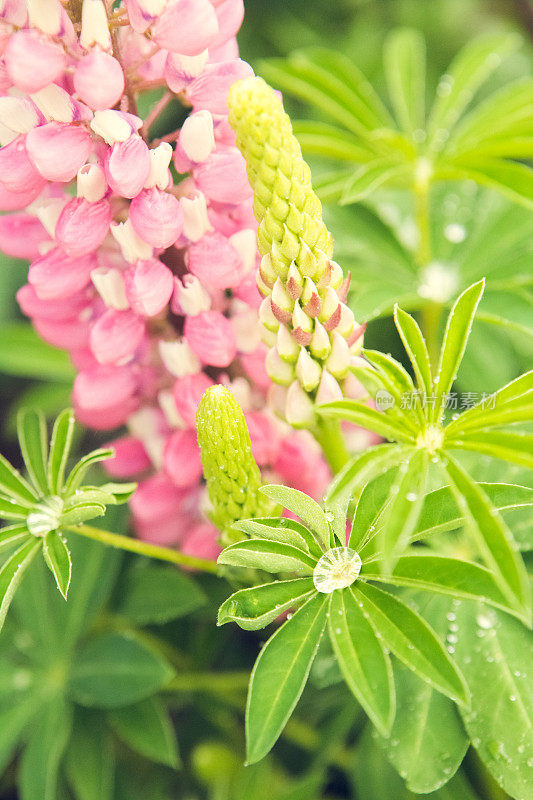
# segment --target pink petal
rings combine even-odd
[[[63,123],[52,122],[45,125],[35,128],[28,133],[26,139],[26,146],[30,157],[34,165],[40,174],[48,180],[60,182],[67,182],[73,179],[79,170],[87,161],[92,149],[91,135],[82,127]]]
[[[173,292],[174,286],[173,275],[169,268],[155,258],[147,261],[139,261],[136,266],[127,271],[124,275],[126,290],[126,295],[132,309],[139,315],[148,317],[155,316],[167,305]]]
[[[141,239],[154,247],[165,248],[173,244],[180,234],[183,228],[183,212],[177,199],[169,193],[154,188],[152,189],[144,190],[132,200],[130,207],[130,219],[136,233]]]
[[[205,286],[216,288],[228,288],[236,286],[240,283],[243,275],[243,263],[240,254],[227,238],[216,232],[206,234],[197,242],[191,244],[188,251],[188,267],[191,273],[197,277]]]
[[[118,60],[95,46],[90,53],[78,61],[74,75],[74,87],[81,100],[95,110],[102,110],[111,108],[120,100],[125,86],[123,70]]]
[[[200,558],[211,560],[216,560],[222,549],[217,542],[218,532],[216,528],[210,523],[201,523],[190,529],[182,543],[180,549],[182,553]]]
[[[21,193],[37,196],[45,186],[45,181],[36,169],[27,146],[27,137],[20,136],[0,149],[0,183],[8,192]]]
[[[265,391],[271,388],[272,383],[265,367],[265,361],[267,349],[262,344],[259,348],[251,353],[244,353],[240,354],[240,361],[246,373],[249,377],[254,385]]]
[[[214,41],[218,32],[218,24],[216,14],[209,0],[175,0],[168,4],[167,8],[152,27],[153,39],[160,47],[175,53],[191,56],[201,53]]]
[[[12,214],[12,215],[0,217],[0,249],[9,256],[31,260],[39,257],[40,253],[39,247],[43,242],[50,241],[49,236],[38,218],[29,214]]]
[[[141,441],[133,436],[124,436],[105,445],[105,447],[112,447],[115,451],[115,456],[104,463],[105,470],[113,477],[122,478],[126,478],[140,473],[150,468],[151,462]]]
[[[28,279],[40,299],[47,300],[53,300],[67,298],[84,288],[90,281],[90,273],[97,265],[96,260],[92,254],[79,258],[71,258],[59,247],[50,251],[45,255],[33,262],[29,270]]]
[[[199,449],[196,438],[195,430],[178,430],[171,434],[166,443],[163,456],[164,467],[167,474],[175,485],[180,488],[192,486],[198,482],[202,474],[202,468]]]
[[[131,199],[140,193],[150,173],[151,161],[148,147],[138,134],[134,134],[125,141],[115,143],[105,163],[105,170],[108,183],[113,191],[122,196]]]
[[[22,209],[29,205],[38,197],[46,183],[37,172],[35,172],[36,180],[25,192],[14,192],[9,190],[0,182],[0,211],[10,211]],[[0,149],[0,154],[3,152]]]
[[[196,427],[196,413],[197,407],[203,395],[208,388],[213,385],[213,382],[205,373],[201,372],[196,374],[184,376],[175,382],[173,391],[174,399],[179,415],[187,425],[192,428]]]
[[[251,440],[253,456],[260,466],[274,463],[278,455],[280,449],[281,443],[273,424],[262,412],[247,412],[245,416]]]
[[[93,204],[82,198],[76,198],[67,203],[60,215],[55,228],[55,237],[57,241],[69,255],[76,256],[84,255],[98,248],[104,240],[108,232],[111,219],[111,207],[109,201],[102,200]]]
[[[66,64],[66,58],[63,49],[37,30],[33,29],[24,29],[12,35],[5,52],[5,61],[8,74],[17,88],[24,92],[34,93],[54,82],[62,73]]]
[[[69,350],[72,349],[76,350],[87,346],[89,339],[89,330],[87,324],[76,319],[70,319],[59,321],[49,320],[42,318],[35,318],[33,321],[34,326],[40,337],[52,345],[56,347]]]
[[[218,311],[205,311],[193,317],[187,317],[185,321],[184,332],[188,344],[191,349],[203,363],[214,366],[225,367],[229,365],[235,356],[236,352],[236,343],[235,334],[231,322]]]
[[[198,188],[207,196],[218,203],[238,204],[251,197],[252,191],[247,177],[244,159],[236,148],[221,148],[213,152],[209,158],[195,169],[194,175]]]
[[[237,80],[253,76],[253,70],[250,65],[240,59],[208,65],[201,75],[193,81],[187,89],[186,93],[195,110],[206,109],[215,114],[228,115],[227,97],[230,86]]]
[[[215,10],[218,22],[219,32],[216,38],[210,47],[210,54],[216,48],[226,43],[236,35],[242,23],[244,16],[244,4],[243,0],[223,0],[216,6]]]
[[[67,298],[63,298],[59,300],[44,300],[39,298],[33,286],[26,284],[16,293],[17,300],[24,314],[30,317],[55,321],[74,319],[78,318],[80,314],[87,306],[89,301],[87,291],[83,290]]]
[[[136,392],[137,383],[130,369],[123,367],[117,367],[99,366],[95,368],[80,372],[75,378],[73,390],[73,402],[81,409],[88,411],[95,411],[127,402]]]
[[[100,317],[91,330],[90,341],[91,350],[99,363],[104,364],[119,364],[132,357],[143,338],[145,330],[145,324],[136,314],[128,310],[124,311],[117,311],[113,309],[109,309]]]

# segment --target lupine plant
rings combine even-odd
[[[426,77],[426,43],[419,30],[396,29],[383,38],[383,79],[376,91],[350,57],[322,46],[261,62],[257,72],[239,57],[235,38],[245,11],[241,0],[0,0],[0,209],[0,247],[9,257],[30,261],[16,299],[29,322],[0,326],[0,368],[18,377],[40,378],[6,416],[6,427],[19,441],[0,466],[0,677],[0,798],[27,800],[412,800],[417,794],[441,800],[533,800],[533,657],[531,593],[533,424],[532,321],[533,85],[525,70],[519,34],[490,32],[465,44],[435,86]],[[313,117],[293,123],[285,108],[293,97]]]

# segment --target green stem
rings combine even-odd
[[[111,532],[87,525],[79,525],[77,526],[66,526],[65,529],[76,534],[98,541],[105,545],[124,550],[148,557],[211,573],[218,574],[217,562],[187,555],[177,551]]]
[[[343,468],[349,459],[349,456],[342,433],[339,420],[329,419],[319,417],[316,428],[313,432],[315,438],[320,445],[333,473],[336,474]]]
[[[238,672],[228,671],[217,673],[202,673],[194,672],[177,674],[165,687],[165,692],[183,692],[187,693],[196,692],[222,694],[233,691],[237,689],[246,690],[250,680],[250,676],[249,672]]]

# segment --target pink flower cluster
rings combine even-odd
[[[253,72],[238,56],[235,36],[243,17],[243,0],[125,0],[118,9],[103,0],[63,3],[58,0],[0,0],[0,210],[15,212],[0,218],[0,247],[9,255],[31,259],[28,282],[18,293],[18,301],[44,340],[68,351],[78,371],[72,394],[79,421],[101,431],[127,425],[127,434],[113,442],[117,455],[107,466],[112,476],[142,479],[130,504],[139,536],[203,556],[216,554],[216,532],[206,520],[201,466],[195,431],[195,410],[204,390],[216,381],[233,389],[246,413],[256,459],[270,479],[289,483],[318,497],[330,475],[310,435],[292,431],[272,414],[266,401],[270,383],[264,367],[265,349],[259,339],[256,228],[244,163],[227,120],[226,96],[232,82]],[[177,98],[188,113],[181,128],[158,142],[150,139],[150,125],[167,104]],[[138,114],[135,100],[148,89],[160,89],[160,97],[144,121]]]

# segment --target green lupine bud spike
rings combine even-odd
[[[333,384],[336,396],[341,391],[335,379],[343,380],[351,354],[348,341],[351,331],[337,292],[343,285],[342,269],[332,261],[333,240],[322,218],[322,206],[312,187],[310,169],[304,159],[279,95],[260,78],[249,78],[233,84],[228,94],[229,121],[235,131],[237,144],[246,160],[248,176],[254,192],[254,212],[259,223],[257,241],[262,260],[258,283],[261,293],[273,303],[262,305],[261,320],[268,332],[261,338],[271,346],[266,360],[267,372],[273,381],[283,386],[290,386],[285,395],[285,418],[300,427],[313,418],[310,409],[319,396],[323,399]],[[345,341],[345,348],[331,335],[342,322],[342,329],[336,331]],[[321,377],[327,365],[326,389]],[[297,369],[293,369],[289,362],[297,361]],[[318,329],[313,321],[318,317],[320,321]],[[283,325],[277,328],[275,320]]]
[[[232,393],[220,384],[209,388],[204,394],[197,410],[197,437],[200,448],[203,470],[212,507],[211,519],[222,535],[222,542],[227,545],[235,537],[228,533],[230,526],[238,520],[253,517],[267,516],[272,510],[272,503],[258,491],[262,481],[260,471],[253,457],[250,436],[242,410]]]

